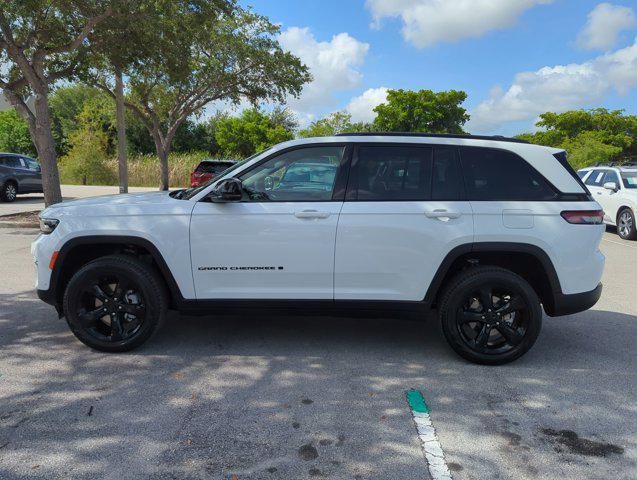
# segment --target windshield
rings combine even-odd
[[[630,189],[637,189],[637,171],[635,172],[624,172],[621,174],[622,178],[625,188]]]
[[[220,173],[214,178],[198,187],[176,191],[173,196],[174,198],[187,200],[193,197],[213,183],[226,176],[233,171],[236,170],[251,160],[270,150],[272,146],[243,160],[238,162]]]

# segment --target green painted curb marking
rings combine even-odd
[[[429,409],[421,392],[416,390],[407,390],[406,393],[407,400],[411,408],[414,412],[425,413],[429,414]]]

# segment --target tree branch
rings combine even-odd
[[[110,5],[106,10],[99,15],[88,20],[88,21],[74,40],[68,44],[51,49],[43,49],[43,52],[50,55],[69,52],[78,49],[84,41],[95,27],[96,26],[107,18],[113,15],[113,10]]]

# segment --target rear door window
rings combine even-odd
[[[407,201],[430,200],[431,193],[432,148],[427,146],[392,146],[381,145],[377,146],[361,146],[357,148],[352,169],[352,185],[354,192],[353,198],[363,201]]]
[[[464,176],[468,199],[476,201],[539,201],[556,199],[557,193],[544,178],[544,177],[522,158],[510,151],[496,149],[476,147],[460,147],[461,164]]]
[[[432,183],[432,200],[451,201],[464,199],[464,188],[457,147],[440,147],[436,146],[434,149]]]
[[[591,172],[585,183],[588,186],[594,186],[601,187],[603,183],[603,179],[605,175],[606,171],[600,169],[596,169]]]

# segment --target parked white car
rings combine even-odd
[[[590,309],[600,297],[604,257],[598,248],[603,233],[602,212],[566,161],[565,151],[498,137],[386,134],[351,134],[343,136],[302,139],[282,143],[231,168],[201,187],[170,192],[109,196],[66,202],[49,207],[41,213],[42,234],[31,247],[37,266],[38,296],[56,307],[78,339],[95,349],[114,352],[135,349],[152,335],[170,308],[186,313],[211,315],[238,311],[333,315],[410,315],[423,320],[431,309],[437,310],[447,341],[458,354],[476,363],[497,364],[512,361],[527,352],[537,339],[542,324],[542,309],[552,317]]]
[[[578,171],[578,174],[590,191],[593,197],[602,207],[604,211],[604,222],[609,225],[616,226],[618,235],[623,239],[632,240],[637,240],[637,234],[635,216],[637,209],[637,166],[633,165],[616,166],[610,165],[585,168]]]

